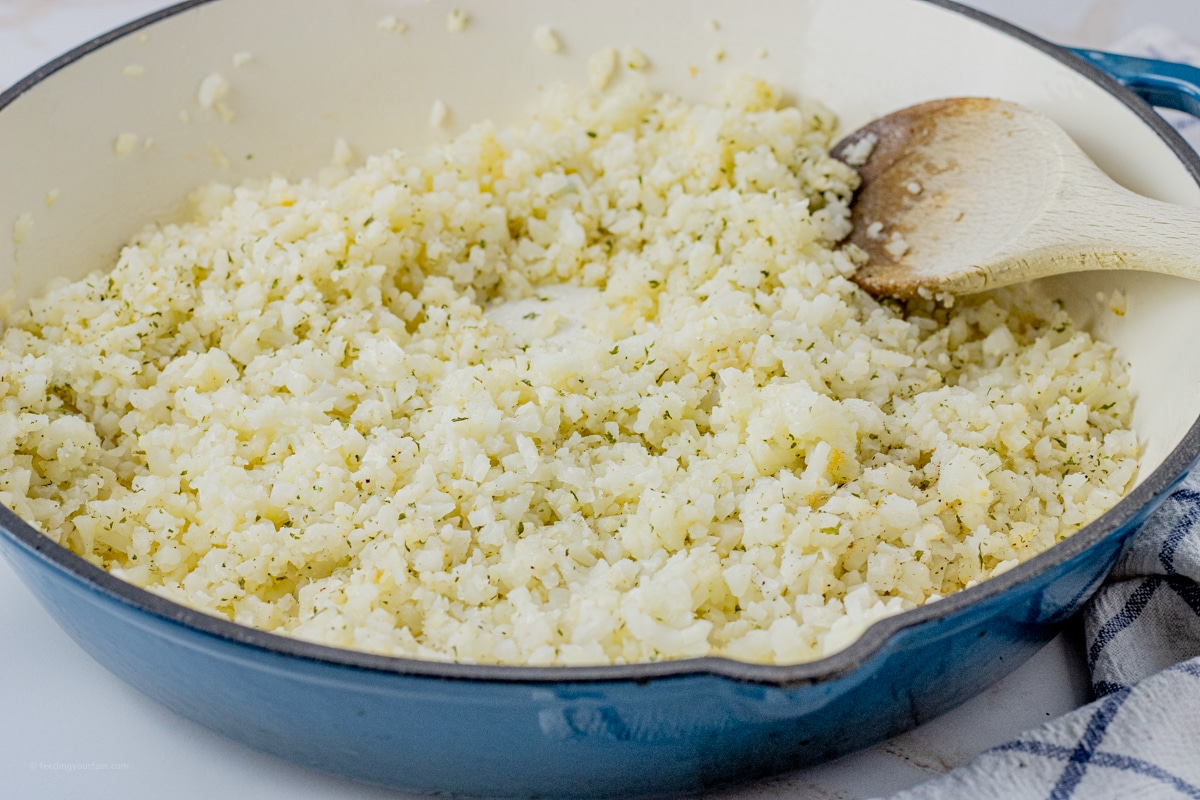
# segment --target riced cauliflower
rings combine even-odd
[[[1124,368],[1113,348],[1079,330],[1055,304],[1015,291],[959,300],[952,310],[922,302],[906,308],[872,299],[849,281],[859,254],[841,248],[856,172],[827,156],[836,118],[811,100],[790,106],[770,84],[739,79],[712,105],[655,93],[627,75],[607,92],[550,89],[526,126],[506,131],[484,122],[419,155],[392,151],[310,180],[270,179],[198,191],[191,221],[147,228],[125,247],[112,271],[52,288],[11,317],[0,342],[0,500],[58,542],[137,586],[235,622],[338,647],[430,659],[529,665],[626,663],[714,654],[756,662],[793,663],[817,658],[848,645],[870,622],[973,584],[1050,546],[1113,505],[1134,479],[1138,453]]]

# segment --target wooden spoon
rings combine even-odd
[[[871,294],[908,298],[918,295],[970,293],[1055,274],[1096,269],[1141,269],[1200,280],[1200,210],[1155,201],[1126,190],[1104,174],[1054,121],[1019,105],[993,99],[955,98],[928,102],[887,115],[850,134],[833,148],[833,156],[859,167],[862,183],[852,209],[854,231],[849,240],[869,253],[869,261],[853,278]]]

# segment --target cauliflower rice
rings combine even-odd
[[[113,271],[59,286],[12,316],[0,342],[0,500],[55,540],[136,586],[242,624],[339,647],[431,659],[539,665],[625,663],[711,654],[781,664],[815,659],[848,645],[870,622],[971,585],[1043,550],[1109,508],[1133,482],[1138,454],[1125,371],[1112,347],[1077,329],[1057,306],[1017,292],[905,307],[874,301],[849,281],[859,254],[842,248],[856,173],[827,155],[836,118],[816,102],[785,105],[775,87],[743,78],[712,105],[692,104],[625,80],[605,94],[551,89],[526,127],[501,131],[486,122],[418,156],[395,151],[298,183],[279,178],[198,191],[191,222],[147,228],[124,249]]]

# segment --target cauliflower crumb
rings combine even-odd
[[[588,79],[593,88],[600,90],[605,89],[612,80],[618,65],[618,52],[613,48],[606,48],[597,52],[590,57],[587,66]]]
[[[33,215],[29,212],[22,212],[15,220],[12,227],[12,239],[14,244],[18,246],[22,245],[26,242],[34,227],[34,220]]]
[[[45,204],[48,208],[52,207],[56,204],[60,194],[60,190],[58,188],[54,188],[47,193],[44,200]]]
[[[394,15],[385,15],[378,20],[375,25],[376,29],[387,32],[401,34],[407,32],[409,28],[408,23],[400,19]]]
[[[143,66],[135,64],[129,64],[123,68],[122,73],[125,77],[134,78],[140,77],[144,74],[145,70]]]
[[[445,103],[440,99],[436,99],[433,104],[430,113],[429,122],[430,128],[439,129],[444,127],[449,117],[449,110]]]
[[[556,32],[549,26],[542,25],[534,29],[533,36],[533,40],[538,47],[545,52],[551,54],[556,54],[562,52],[562,44],[560,39]]]
[[[229,159],[219,145],[210,142],[208,146],[208,153],[212,164],[216,167],[222,169],[228,168],[230,164]]]
[[[877,135],[869,131],[857,140],[843,152],[844,162],[853,167],[860,167],[868,161],[878,141]]]
[[[634,46],[628,44],[623,51],[623,59],[627,67],[631,70],[638,71],[648,69],[650,65],[649,59],[641,50]]]
[[[343,168],[347,167],[353,162],[355,155],[353,148],[344,137],[338,137],[334,143],[331,164],[336,167]]]
[[[727,51],[724,46],[718,45],[710,51],[710,58],[715,62],[720,62],[724,61],[727,55]]]
[[[448,14],[447,18],[446,27],[449,32],[457,33],[464,32],[470,20],[470,16],[460,9],[455,8]]]
[[[205,77],[201,83],[198,92],[198,103],[202,108],[211,109],[228,94],[229,85],[225,78],[218,72],[214,72]]]
[[[119,157],[125,157],[132,153],[139,142],[139,137],[136,133],[126,132],[116,136],[113,143],[113,152]]]
[[[892,232],[887,242],[884,246],[884,249],[893,260],[898,261],[909,251],[909,244],[899,232]]]
[[[230,91],[230,84],[218,71],[208,75],[201,83],[198,91],[197,100],[201,108],[214,111],[223,122],[230,122],[235,114],[225,101]]]
[[[241,68],[246,66],[254,60],[253,54],[246,51],[240,51],[231,56],[231,63],[234,68]]]
[[[1110,295],[1103,292],[1097,292],[1096,297],[1097,302],[1115,316],[1124,316],[1127,310],[1127,299],[1123,291],[1115,290]]]

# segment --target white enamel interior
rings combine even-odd
[[[217,0],[174,15],[73,62],[0,111],[0,290],[14,288],[20,302],[60,275],[75,278],[113,262],[120,243],[148,222],[178,215],[189,190],[203,182],[279,172],[298,177],[327,165],[335,138],[342,135],[361,153],[428,142],[430,107],[439,98],[450,108],[449,133],[483,117],[510,122],[532,103],[539,87],[558,79],[585,80],[587,57],[600,48],[633,44],[649,55],[655,85],[703,99],[725,75],[737,71],[761,75],[830,104],[848,130],[875,116],[922,100],[955,95],[987,95],[1023,103],[1056,119],[1119,183],[1158,199],[1200,206],[1200,190],[1168,146],[1128,107],[1054,58],[983,23],[919,0],[609,0],[585,3],[556,0],[452,0],[471,17],[464,33],[447,32],[449,2],[416,0]],[[1200,285],[1146,274],[1109,273],[1056,279],[1046,285],[1120,348],[1131,365],[1138,401],[1134,424],[1145,447],[1144,476],[1162,461],[1200,414],[1200,350],[1189,346],[1199,325]],[[227,124],[197,104],[198,85],[214,71],[229,80],[233,121]],[[565,45],[564,53],[552,56],[534,45],[533,30],[552,25]],[[1115,289],[1125,291],[1128,307],[1123,317],[1102,310],[1094,296]],[[124,132],[155,142],[120,159],[114,152],[114,139]],[[15,245],[13,223],[24,213],[34,221],[22,245]],[[409,25],[405,33],[377,29],[377,21],[390,14]],[[251,53],[249,64],[232,65],[237,53]],[[143,68],[140,78],[123,74],[130,64]],[[219,167],[211,155],[216,147],[229,162]],[[719,46],[728,54],[719,64],[712,55]]]

